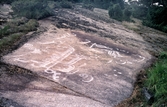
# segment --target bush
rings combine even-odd
[[[12,7],[14,11],[14,13],[21,17],[25,17],[31,19],[39,19],[47,17],[53,15],[53,11],[50,9],[46,0],[24,0],[26,1],[22,0],[18,0],[20,1],[16,1],[12,3]]]
[[[38,29],[37,28],[39,25],[37,21],[33,19],[30,19],[28,22],[23,25],[19,26],[18,28],[20,32],[22,32],[26,33],[30,31],[34,31]]]
[[[83,4],[83,6],[82,7],[90,10],[93,11],[94,7],[93,5],[89,4]]]
[[[148,12],[148,8],[144,6],[136,6],[132,7],[132,16],[135,18],[141,19],[142,20],[146,18]]]
[[[113,7],[110,6],[108,12],[108,13],[110,17],[110,18],[114,17],[114,11]]]
[[[0,0],[0,5],[1,3],[4,4],[9,4],[13,2],[15,0]]]
[[[9,31],[7,31],[11,28],[8,26],[6,26],[2,29],[0,29],[0,39],[4,36],[9,34]]]
[[[132,13],[127,7],[125,10],[124,8],[123,15],[124,18],[123,19],[127,21],[130,21],[130,17]]]
[[[163,26],[162,31],[167,33],[167,25],[165,26]]]
[[[5,37],[1,39],[0,38],[0,51],[3,51],[1,49],[2,49],[7,46],[11,45],[20,38],[23,34],[24,33],[16,33],[14,34],[13,34],[7,37]]]
[[[109,7],[109,9],[108,13],[110,17],[111,18],[115,19],[119,21],[122,21],[123,17],[123,13],[119,4],[115,4],[113,7]]]
[[[7,36],[12,34],[15,33],[21,32],[24,33],[28,33],[26,32],[37,30],[38,25],[39,26],[38,22],[34,19],[26,20],[28,19],[20,18],[22,19],[17,19],[16,21],[16,19],[7,23],[6,23],[4,28],[0,29],[0,39]]]
[[[71,9],[72,7],[72,3],[65,0],[64,0],[60,2],[60,6],[63,8],[67,8]]]
[[[167,13],[166,15],[167,9],[167,8],[163,7],[154,7],[154,6],[150,8],[148,12],[148,14],[146,18],[143,22],[143,26],[144,25],[160,30],[164,32],[167,32],[167,19],[166,21],[167,17]]]
[[[49,8],[53,9],[57,8],[60,8],[61,7],[59,2],[52,1],[48,1],[48,4]]]

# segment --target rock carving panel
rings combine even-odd
[[[108,103],[114,99],[106,94],[108,93],[112,94],[122,92],[118,90],[119,85],[124,85],[127,87],[131,87],[131,84],[125,80],[121,80],[120,76],[126,76],[126,78],[130,78],[133,74],[132,71],[139,68],[139,65],[143,64],[148,59],[143,56],[137,53],[132,53],[125,49],[117,47],[113,47],[105,45],[95,41],[91,40],[85,36],[84,39],[79,37],[77,33],[67,32],[63,31],[59,31],[56,33],[52,32],[52,28],[38,38],[30,41],[14,52],[3,57],[4,61],[13,64],[18,65],[27,69],[29,69],[41,75],[60,83],[61,84],[78,91],[82,93],[86,93],[93,98],[98,98],[96,99],[104,103]],[[117,70],[116,68],[120,68],[122,70]],[[88,82],[90,85],[88,89],[88,85],[87,87]],[[123,87],[119,89],[123,91]],[[107,91],[103,90],[107,89]],[[106,99],[102,98],[105,97]],[[128,54],[131,53],[131,55]]]

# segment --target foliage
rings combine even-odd
[[[93,11],[94,7],[93,5],[89,4],[83,4],[83,6],[82,7],[90,10]]]
[[[7,37],[2,37],[4,38],[0,39],[0,52],[1,50],[1,49],[7,46],[13,44],[16,40],[17,42],[17,38],[18,39],[24,34],[22,33],[13,33],[15,34],[11,34],[11,35]]]
[[[167,19],[166,21],[167,17],[167,13],[166,15],[167,11],[167,8],[162,7],[158,7],[154,6],[150,8],[148,12],[148,14],[146,18],[147,19],[143,21],[143,24],[150,27],[157,29],[162,31],[167,32]]]
[[[0,38],[1,38],[6,35],[9,34],[9,30],[8,32],[9,26],[5,26],[4,28],[0,29]]]
[[[119,21],[122,21],[123,15],[123,13],[119,4],[116,4],[112,7],[110,7],[108,13],[110,17]]]
[[[48,6],[50,9],[61,8],[60,3],[55,1],[48,1]]]
[[[37,28],[39,25],[37,21],[33,19],[30,19],[28,22],[23,25],[18,26],[18,28],[19,32],[23,32],[26,33],[30,31],[34,31],[38,29]]]
[[[72,2],[76,2],[75,1],[67,0],[57,1],[59,0],[55,0],[53,1],[48,1],[48,5],[51,9],[58,8],[66,8],[70,9],[74,7],[73,6]]]
[[[32,31],[37,30],[38,24],[38,22],[34,19],[30,19],[30,20],[23,18],[19,19],[16,19],[11,21],[7,23],[3,29],[0,29],[1,34],[0,37],[0,51],[3,51],[4,48],[8,48],[8,46],[12,46],[12,44],[16,42],[21,36],[29,32],[30,31]]]
[[[167,0],[140,0],[137,2],[138,1],[134,2],[131,2],[132,12],[133,17],[140,19],[144,20],[143,21],[143,25],[154,28],[160,30],[164,32],[167,32],[167,13],[166,15],[167,11]],[[158,5],[154,5],[154,3],[158,3]]]
[[[124,1],[122,0],[83,0],[81,1],[85,4],[90,4],[95,7],[97,8],[108,9],[111,5],[112,4],[119,4],[121,7],[121,9],[124,9]]]
[[[122,10],[123,8],[124,10],[124,0],[112,0],[110,1],[114,4],[119,4]]]
[[[123,19],[127,21],[131,21],[130,17],[132,13],[127,7],[125,10],[124,8],[123,15]]]
[[[148,11],[148,8],[147,8],[143,6],[136,6],[138,5],[134,6],[133,4],[132,9],[132,14],[134,18],[143,19],[145,19],[147,15]]]
[[[14,13],[21,17],[25,17],[31,19],[39,19],[47,17],[51,15],[53,15],[53,11],[50,9],[46,0],[25,0],[27,1],[21,0],[17,0],[19,1],[15,1],[12,3],[12,7],[14,11]]]
[[[139,0],[139,2],[145,5],[145,6],[150,7],[155,3],[159,3],[159,5],[163,5],[165,8],[167,5],[167,0]]]
[[[38,24],[39,23],[35,20],[34,19],[26,20],[23,18],[22,19],[16,20],[11,21],[6,24],[4,28],[0,29],[0,39],[7,36],[12,34],[15,33],[21,32],[24,33],[28,33],[26,32],[37,30]]]
[[[0,5],[1,3],[4,4],[9,4],[13,2],[14,1],[16,0],[0,0]]]
[[[149,91],[154,94],[154,101],[153,106],[158,107],[162,106],[162,104],[165,104],[167,100],[167,77],[166,79],[167,75],[167,53],[163,52],[165,53],[163,53],[160,55],[159,60],[155,65],[155,66],[148,71],[147,76],[148,74],[148,79],[146,81],[146,87],[148,87]]]
[[[63,8],[70,8],[71,10],[72,6],[72,3],[68,1],[64,0],[63,0],[60,2],[60,6]]]

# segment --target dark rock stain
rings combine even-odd
[[[136,53],[134,50],[126,48],[127,47],[119,46],[117,45],[107,41],[100,37],[96,37],[88,35],[89,34],[84,34],[80,32],[76,31],[72,31],[73,34],[77,34],[76,35],[81,41],[90,40],[92,44],[95,43],[101,45],[103,45],[113,49],[115,51],[117,51],[123,54],[130,56],[134,54],[139,54],[136,50]]]

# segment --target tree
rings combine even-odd
[[[112,0],[110,1],[114,4],[119,4],[122,10],[123,8],[124,10],[124,0]]]
[[[110,17],[119,21],[122,21],[123,15],[123,13],[119,4],[116,4],[112,7],[110,7],[108,13]]]
[[[2,2],[2,4],[6,3],[9,4],[13,2],[15,0],[0,0],[0,5]]]
[[[127,7],[125,10],[124,8],[123,15],[124,17],[123,18],[124,20],[129,21],[130,21],[130,17],[132,13]]]
[[[143,5],[136,5],[133,9],[134,9],[133,14],[134,17],[141,18],[141,17],[142,16],[137,16],[140,14],[142,15],[143,14],[143,15],[142,18],[144,16],[147,16],[141,19],[143,19],[143,24],[150,27],[158,29],[162,31],[167,32],[167,13],[166,15],[167,11],[167,0],[140,0],[137,2],[140,2],[138,3]],[[158,3],[160,5],[154,5],[154,3]],[[144,15],[143,12],[144,13],[145,13]],[[161,5],[163,6],[160,6]],[[148,14],[146,15],[145,14],[146,14]]]

